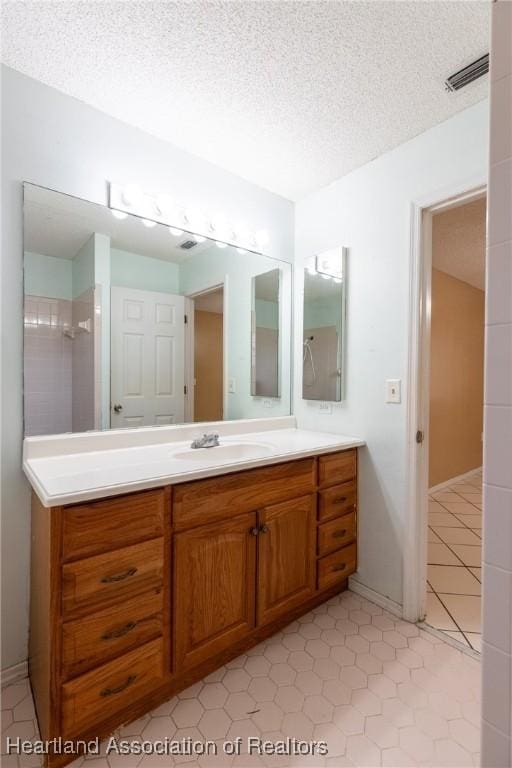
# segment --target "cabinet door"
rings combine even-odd
[[[278,618],[314,595],[315,585],[315,495],[309,495],[297,499],[268,507],[260,511],[259,519],[258,552],[258,625],[266,624]]]
[[[174,600],[176,665],[178,672],[198,665],[248,635],[255,626],[256,530],[256,513],[249,513],[230,519],[178,533],[174,537],[175,557]]]

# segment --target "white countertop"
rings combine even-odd
[[[293,417],[163,428],[162,427],[37,438],[27,438],[24,442],[23,468],[34,490],[44,506],[49,507],[73,503],[212,476],[278,463],[285,460],[300,458],[365,445],[362,440],[347,436],[296,429]],[[195,451],[190,449],[191,438],[199,436],[206,431],[220,433],[220,447]]]

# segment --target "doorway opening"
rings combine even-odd
[[[418,299],[417,380],[412,392],[410,418],[416,417],[416,450],[413,449],[413,479],[412,490],[418,526],[412,546],[419,559],[417,604],[410,590],[404,607],[424,620],[425,624],[449,637],[467,649],[480,652],[481,638],[482,489],[484,343],[485,308],[486,190],[481,188],[418,211]]]
[[[187,388],[187,395],[190,391],[190,422],[212,422],[224,420],[224,374],[225,352],[224,348],[225,328],[225,312],[224,285],[219,285],[189,297],[190,305],[188,313],[190,333],[191,361],[193,370],[190,384]]]

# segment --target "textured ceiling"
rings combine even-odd
[[[481,290],[485,289],[486,216],[486,197],[456,207],[433,216],[432,245],[432,257],[433,267],[444,272]]]
[[[169,141],[287,198],[297,199],[330,182],[487,96],[487,77],[458,93],[446,93],[442,84],[448,75],[488,51],[490,3],[484,0],[409,2],[321,0],[262,1],[122,2],[22,2],[3,2],[3,59],[6,64],[133,125]]]

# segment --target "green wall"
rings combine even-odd
[[[59,299],[72,299],[72,260],[53,257],[27,251],[24,255],[24,294]]]
[[[135,289],[179,294],[179,266],[173,263],[117,249],[111,248],[111,285]]]

